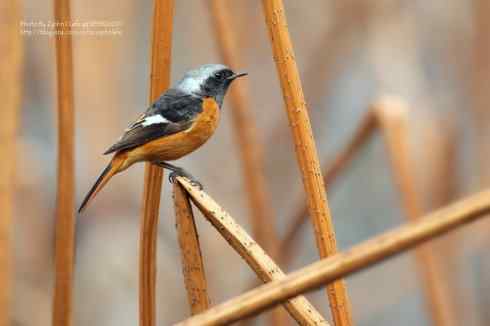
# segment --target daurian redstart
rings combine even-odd
[[[164,92],[139,118],[126,129],[119,141],[110,147],[104,154],[114,154],[111,161],[99,177],[86,196],[79,209],[81,213],[90,202],[114,175],[125,170],[133,164],[138,162],[147,161],[172,171],[169,177],[171,181],[177,176],[185,176],[200,185],[192,176],[183,169],[167,162],[178,159],[194,151],[206,142],[214,132],[218,124],[220,112],[224,97],[230,85],[236,78],[247,75],[246,73],[235,73],[229,68],[220,64],[208,64],[187,72],[181,80],[173,87]]]

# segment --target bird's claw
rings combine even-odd
[[[179,176],[181,176],[175,172],[171,172],[169,175],[168,179],[170,183],[174,184],[176,182],[176,178]]]
[[[169,174],[169,182],[173,184],[174,183],[176,182],[176,178],[179,177],[183,177],[189,180],[192,186],[198,187],[200,191],[201,189],[202,191],[203,187],[202,184],[194,177],[190,174],[185,172],[186,171],[174,171]]]

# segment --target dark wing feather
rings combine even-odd
[[[162,137],[170,135],[189,128],[193,121],[188,121],[180,124],[176,123],[163,123],[155,124],[148,126],[139,126],[133,129],[128,130],[119,141],[110,147],[104,154],[104,155],[119,151],[130,149],[144,144],[152,140]]]
[[[147,111],[128,127],[120,140],[109,148],[104,154],[108,154],[140,146],[152,140],[174,134],[187,129],[191,126],[196,115],[202,111],[202,100],[197,97],[185,94],[178,90],[170,89],[165,93],[154,103],[149,107]],[[157,116],[163,117],[166,121],[160,123],[144,124],[146,120]]]

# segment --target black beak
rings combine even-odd
[[[228,77],[227,79],[230,80],[234,80],[234,79],[248,75],[248,73],[243,72],[245,73],[240,73],[234,74]]]

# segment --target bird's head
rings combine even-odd
[[[236,73],[226,66],[221,64],[207,64],[195,69],[187,72],[181,80],[177,84],[176,88],[184,92],[195,96],[204,97],[213,97],[221,107],[226,92],[231,83],[237,78],[247,75],[247,73]]]

